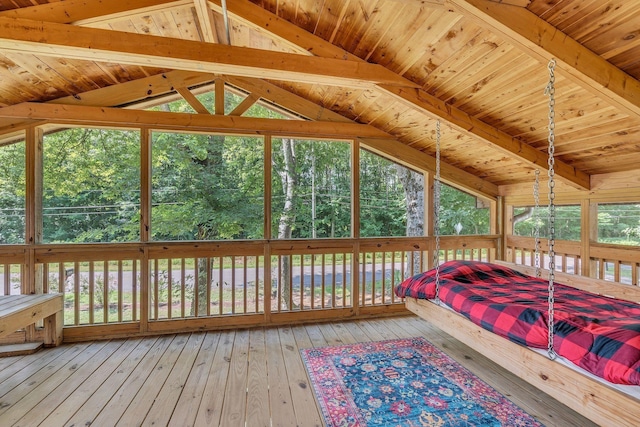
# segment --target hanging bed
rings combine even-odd
[[[548,337],[547,314],[548,285],[546,280],[522,273],[525,266],[467,261],[451,261],[434,269],[407,279],[396,287],[396,294],[404,298],[408,309],[593,421],[604,426],[635,426],[640,424],[640,305],[633,302],[640,301],[640,288],[556,273],[556,279],[567,284],[557,283],[555,288],[554,349],[560,357],[552,361],[547,354]],[[436,275],[439,290],[436,301]],[[606,288],[606,293],[617,298],[601,295]]]

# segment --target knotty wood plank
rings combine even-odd
[[[175,366],[179,356],[187,344],[191,335],[182,335],[175,336],[173,340],[153,368],[154,375],[148,375],[142,386],[131,400],[128,406],[118,421],[118,424],[127,425],[132,425],[144,414],[148,414],[153,403],[159,396],[159,392],[163,387],[174,366]]]
[[[1,417],[4,423],[8,425],[15,423],[22,417],[35,408],[39,402],[46,398],[59,386],[73,375],[79,369],[85,365],[85,363],[101,359],[100,351],[106,346],[107,342],[93,342],[81,351],[73,358],[63,365],[59,365],[60,368],[53,373],[45,371],[40,371],[37,379],[31,378],[27,386],[30,391],[19,399],[16,398],[19,396],[18,387],[2,399],[11,402],[10,405],[0,410]],[[72,378],[79,378],[75,376]]]
[[[229,399],[225,398],[224,406],[222,408],[221,418],[226,426],[233,427],[245,427],[245,421],[246,402],[247,388],[247,378],[248,374],[247,370],[249,346],[249,332],[246,330],[241,330],[236,333],[231,360],[229,364],[229,374],[224,393]]]
[[[282,382],[282,377],[274,376],[272,372],[268,375],[271,365],[267,370],[268,354],[267,342],[270,334],[263,329],[254,329],[250,331],[249,340],[249,358],[247,386],[247,401],[246,422],[248,426],[252,426],[267,425],[271,417],[276,418],[277,408],[270,404],[271,394],[276,392],[275,388],[271,387],[270,381]],[[289,406],[291,406],[291,399],[289,399]],[[277,334],[277,329],[272,330]],[[287,419],[295,419],[292,416]],[[280,423],[274,423],[274,425],[280,425]],[[279,340],[277,343],[279,348]]]
[[[46,424],[51,425],[64,425],[69,418],[70,414],[74,414],[92,396],[99,384],[103,384],[109,377],[115,374],[117,370],[125,359],[131,356],[135,348],[139,346],[140,340],[136,339],[129,339],[114,351],[112,348],[108,350],[112,352],[109,356],[107,360],[91,373],[85,377],[84,382],[74,389],[69,389],[65,397],[63,402],[56,407],[52,406],[53,411],[46,417]],[[106,352],[107,348],[102,351]]]
[[[207,332],[190,372],[168,424],[168,426],[180,427],[186,425],[193,425],[200,405],[204,395],[204,391],[211,371],[214,367],[213,361],[220,338],[220,334],[215,332]]]
[[[170,371],[158,394],[153,400],[147,416],[142,424],[143,426],[160,425],[167,425],[172,415],[192,369],[196,358],[205,338],[206,333],[196,333],[186,336],[186,341],[183,348],[178,347],[179,356],[175,359],[167,359],[163,362],[167,368],[162,367],[156,367],[156,372],[161,368],[165,371]],[[130,407],[131,412],[127,419],[125,415],[120,421],[122,423],[134,424],[141,414],[139,404],[134,408]],[[149,382],[149,389],[148,398],[154,397],[153,390],[159,382],[157,378],[156,381]],[[173,342],[172,347],[177,343]]]
[[[282,348],[282,355],[286,368],[286,372],[295,414],[295,420],[297,420],[297,425],[322,426],[322,421],[308,376],[300,355],[301,348],[310,348],[311,344],[303,327],[301,326],[293,328],[299,332],[295,334],[291,327],[278,328],[280,341]]]
[[[356,338],[352,335],[348,328],[342,323],[332,323],[328,324],[333,330],[343,344],[354,344],[358,342]]]
[[[271,409],[271,414],[274,426],[296,426],[296,414],[294,408],[293,389],[292,391],[290,379],[288,382],[288,367],[283,354],[283,343],[281,343],[278,329],[274,328],[270,328],[265,331],[266,353],[269,375],[268,379],[269,395],[269,405]]]
[[[113,371],[119,362],[130,353],[134,346],[131,341],[118,340],[107,342],[84,364],[75,371],[64,383],[64,387],[59,387],[52,393],[47,394],[45,398],[27,412],[21,419],[16,422],[15,426],[35,426],[45,421],[49,425],[62,425],[66,419],[66,415],[61,416],[64,420],[55,420],[54,415],[61,415],[73,408],[73,412],[89,397],[93,386],[86,384],[90,381],[100,381],[106,379]]]
[[[230,369],[231,356],[233,351],[235,336],[235,331],[226,331],[221,333],[215,352],[215,356],[211,368],[211,372],[202,395],[202,402],[198,409],[195,422],[195,426],[204,426],[219,425],[221,417],[223,404],[228,396],[222,392],[225,388]],[[174,425],[182,425],[182,424],[174,422]]]
[[[141,340],[140,344],[135,350],[131,357],[127,358],[118,369],[115,374],[111,375],[108,380],[104,382],[92,396],[68,422],[68,424],[81,425],[99,425],[116,423],[146,379],[160,357],[169,346],[174,337],[170,335],[150,340]]]
[[[69,352],[75,354],[82,349],[86,347],[87,343],[83,343],[79,346],[61,346],[35,355],[29,355],[22,358],[15,358],[17,362],[7,366],[3,366],[0,370],[0,399],[15,387],[26,381],[31,376],[38,371],[47,367],[49,363],[54,362],[56,363],[67,358],[73,357],[73,355],[65,356],[64,353]],[[11,357],[1,360],[9,362],[14,358]],[[51,366],[47,369],[54,369]]]
[[[305,326],[305,329],[308,335],[313,347],[320,347],[327,346],[328,344],[317,324],[310,324]]]

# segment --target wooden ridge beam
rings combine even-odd
[[[381,83],[394,85],[398,84],[416,86],[380,65],[353,61],[312,57],[295,54],[169,38],[143,34],[135,34],[109,30],[81,27],[65,24],[0,17],[0,50],[38,55],[163,68],[230,74],[261,78],[348,87],[369,87]]]
[[[549,167],[546,154],[477,119],[454,107],[445,103],[427,92],[418,88],[407,89],[383,84],[378,84],[378,88],[411,107],[421,110],[426,114],[434,118],[440,118],[452,124],[455,129],[473,137],[478,138],[489,143],[507,154],[545,170]],[[356,61],[363,61],[346,51],[280,18],[268,11],[248,1],[236,1],[229,3],[229,13],[246,23],[262,31],[267,31],[316,55],[331,58],[346,58]],[[555,165],[557,178],[564,180],[569,184],[579,189],[589,189],[589,176],[556,158]],[[221,0],[214,0],[213,3],[219,4]]]
[[[54,104],[43,104],[26,102],[12,106],[0,108],[0,118],[19,118],[29,120],[45,120],[62,124],[79,125],[130,127],[138,128],[142,126],[159,129],[187,129],[191,131],[216,132],[230,132],[242,134],[278,134],[284,136],[318,136],[340,138],[370,137],[377,138],[391,138],[388,134],[372,126],[364,124],[255,118],[204,114],[193,114],[135,110],[125,110],[117,108],[75,106]]]
[[[487,0],[446,0],[457,11],[472,19],[478,24],[495,32],[530,56],[545,64],[554,56],[562,70],[575,83],[634,117],[640,117],[640,82],[539,17],[525,8],[518,7]]]

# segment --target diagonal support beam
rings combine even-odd
[[[412,108],[421,110],[426,114],[435,118],[440,118],[450,123],[456,130],[489,143],[509,155],[546,170],[548,166],[546,154],[477,119],[454,107],[446,104],[436,97],[418,88],[394,87],[380,83],[377,88],[384,91]],[[316,55],[331,58],[347,58],[353,60],[361,60],[348,52],[286,21],[248,1],[234,1],[229,4],[229,12],[245,23],[263,31],[267,31]],[[558,178],[579,189],[589,189],[590,185],[589,175],[561,161],[556,159],[555,166]],[[213,3],[219,4],[221,0],[214,0]]]
[[[487,0],[446,0],[456,11],[463,14],[478,24],[495,32],[530,56],[545,64],[554,56],[563,71],[571,80],[590,92],[636,118],[640,117],[640,82],[618,68],[525,8],[518,7]]]
[[[142,34],[136,34],[62,24],[0,17],[0,49],[7,51],[40,55],[153,67],[240,75],[252,77],[345,87],[370,87],[380,83],[395,85],[399,84],[417,86],[379,65],[353,61],[312,57],[294,54],[168,38]]]

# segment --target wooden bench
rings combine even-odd
[[[63,299],[62,294],[40,294],[38,295],[16,295],[0,296],[0,338],[11,334],[19,330],[35,323],[40,320],[44,320],[44,346],[56,346],[62,343],[64,318],[63,315]]]

